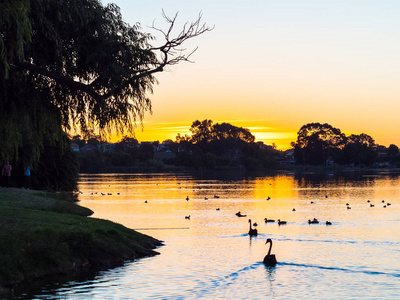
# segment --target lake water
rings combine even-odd
[[[296,175],[289,172],[268,176],[201,176],[186,174],[82,175],[79,183],[81,204],[95,211],[94,217],[112,220],[164,241],[165,245],[159,248],[160,255],[128,263],[121,267],[96,273],[93,277],[44,286],[31,298],[38,299],[317,299],[400,299],[400,174],[380,173],[369,174],[351,173],[318,175],[311,173]],[[278,263],[275,267],[267,267],[261,262],[269,249],[265,242],[268,237],[273,241],[272,253],[276,255]],[[257,223],[258,236],[250,238],[247,233],[249,229],[248,218]],[[287,221],[286,225],[264,222],[264,218]],[[308,219],[318,218],[320,224],[308,224]],[[248,216],[243,218],[235,216],[238,211]],[[330,221],[332,225],[326,226],[325,221]],[[190,215],[190,220],[184,218]]]

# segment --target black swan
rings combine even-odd
[[[266,241],[266,245],[268,243],[270,243],[270,245],[268,253],[264,258],[263,263],[267,266],[275,266],[277,262],[276,258],[274,254],[271,254],[272,244],[272,240],[268,238]]]
[[[258,234],[258,232],[256,228],[253,229],[252,227],[251,220],[250,218],[249,221],[248,221],[250,225],[249,232],[247,233],[251,236],[257,236]]]

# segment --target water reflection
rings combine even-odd
[[[161,255],[127,264],[120,268],[103,272],[82,282],[71,282],[50,291],[45,289],[39,298],[56,293],[52,297],[69,299],[84,298],[101,299],[105,298],[180,299],[263,299],[267,298],[284,299],[312,298],[335,299],[392,297],[400,286],[396,275],[400,269],[398,254],[400,235],[400,202],[399,175],[385,173],[363,174],[354,172],[349,174],[309,173],[301,175],[293,173],[275,174],[268,176],[230,175],[215,174],[211,177],[201,174],[82,175],[80,183],[80,203],[96,212],[94,216],[118,222],[164,241],[166,245],[159,249]],[[274,242],[273,253],[277,255],[278,265],[274,268],[265,267],[262,260],[268,251],[265,241],[270,237]],[[258,236],[250,238],[248,234],[248,218],[258,223]],[[275,223],[265,223],[263,218],[287,220],[287,226],[279,226]],[[362,288],[366,282],[373,282],[367,293]],[[307,219],[320,219],[320,224],[308,224]],[[390,207],[383,208],[382,200],[393,203]],[[241,218],[234,215],[240,210],[247,218]],[[328,219],[333,223],[330,227],[324,224]],[[351,204],[351,209],[347,209],[346,203]],[[190,214],[190,220],[184,218]]]

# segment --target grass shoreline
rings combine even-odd
[[[11,188],[0,188],[0,295],[8,294],[13,288],[50,276],[71,274],[86,271],[90,269],[100,269],[118,265],[138,258],[152,256],[158,254],[154,249],[162,245],[161,241],[110,221],[89,217],[93,212],[87,208],[79,206],[71,195]]]

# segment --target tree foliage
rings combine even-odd
[[[248,143],[254,142],[255,138],[247,128],[237,127],[231,124],[225,122],[220,124],[218,123],[213,125],[213,121],[206,119],[202,121],[197,120],[193,122],[190,128],[192,135],[190,139],[191,143],[197,143],[219,141],[233,140],[242,141]],[[180,134],[179,136],[180,140],[181,138]]]
[[[335,155],[338,151],[344,147],[346,139],[345,135],[338,129],[326,123],[325,124],[315,123],[308,123],[310,124],[303,125],[298,132],[297,142],[294,144],[296,161],[301,164],[324,164],[329,157]]]
[[[167,24],[167,30],[152,28],[164,33],[165,40],[158,46],[153,45],[153,36],[142,31],[139,24],[131,25],[123,21],[119,7],[114,4],[103,6],[99,0],[1,0],[0,5],[0,73],[0,138],[2,142],[0,149],[0,159],[15,160],[23,159],[23,164],[30,164],[38,161],[46,145],[54,146],[65,141],[63,132],[78,127],[85,136],[97,128],[101,138],[105,137],[114,129],[120,133],[128,132],[132,134],[137,121],[142,121],[145,112],[151,112],[151,102],[148,97],[156,81],[155,74],[164,70],[166,66],[174,65],[182,61],[188,61],[193,52],[185,52],[181,47],[186,41],[212,29],[201,22],[201,14],[194,22],[186,24],[177,36],[172,36],[171,32],[176,26],[177,15],[172,18],[164,17]]]
[[[294,153],[297,165],[298,164],[325,165],[329,160],[339,164],[360,166],[361,165],[371,165],[377,162],[378,155],[377,152],[377,145],[372,137],[363,133],[358,135],[354,134],[347,137],[338,129],[328,124],[310,123],[301,127],[298,133],[297,143],[293,143],[295,153]]]

